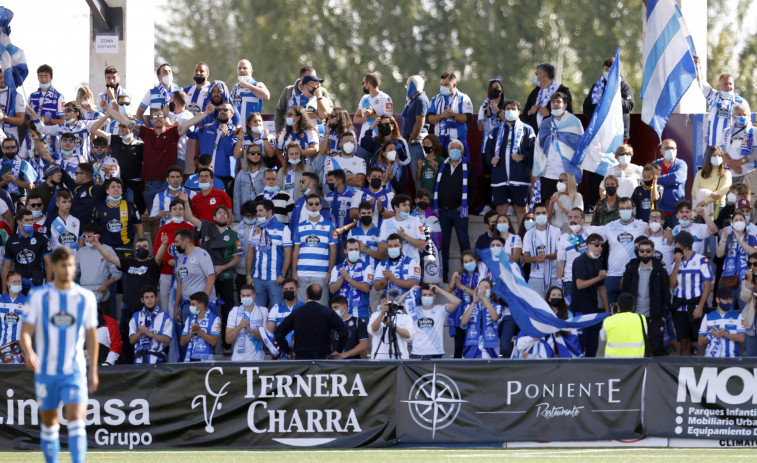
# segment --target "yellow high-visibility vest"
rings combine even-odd
[[[644,357],[645,349],[644,333],[646,330],[646,319],[638,314],[630,312],[623,312],[614,315],[604,320],[603,327],[607,336],[605,351],[605,356],[609,358],[637,358]]]

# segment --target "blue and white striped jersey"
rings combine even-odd
[[[140,325],[145,325],[150,332],[160,335],[164,335],[173,338],[173,322],[169,315],[156,306],[151,313],[144,309],[134,313],[129,323],[129,336],[136,334],[139,330]],[[138,350],[157,352],[165,352],[167,345],[143,334],[138,341],[134,344],[135,354]],[[148,354],[144,355],[135,356],[134,361],[135,364],[157,364],[159,359],[156,355]]]
[[[300,245],[298,255],[292,257],[297,261],[297,275],[302,276],[311,277],[328,278],[330,244],[336,245],[338,238],[334,226],[331,221],[326,220],[322,214],[318,222],[312,222],[308,220],[300,223],[296,226],[293,241],[293,245]]]
[[[44,92],[38,90],[32,93],[29,98],[29,104],[39,116],[52,119],[57,119],[64,116],[64,110],[65,100],[62,94],[53,87],[51,86]]]
[[[291,232],[288,226],[277,220],[266,229],[270,239],[270,244],[266,250],[262,251],[258,248],[254,248],[254,253],[253,270],[252,274],[253,278],[265,280],[276,280],[282,271],[284,259],[284,252],[285,248],[292,247],[292,241]],[[252,247],[261,233],[255,229],[250,231],[248,247]],[[257,231],[257,235],[252,234]],[[247,252],[252,252],[252,250],[247,250]]]
[[[381,231],[374,225],[366,232],[361,225],[359,225],[348,232],[348,238],[354,238],[363,243],[369,249],[373,251],[378,251],[379,236]],[[374,268],[378,262],[374,259],[366,255],[360,255],[365,260]]]
[[[696,223],[690,223],[686,228],[677,225],[672,229],[673,236],[677,235],[681,231],[688,231],[694,239],[692,250],[698,254],[704,254],[704,242],[710,235],[706,224]]]
[[[35,326],[34,342],[39,361],[39,366],[35,374],[53,376],[57,375],[86,374],[85,358],[83,353],[86,330],[98,327],[96,300],[93,293],[75,283],[67,290],[59,290],[54,283],[48,283],[32,291],[24,308],[25,313],[24,322]]]
[[[91,130],[97,121],[89,121],[79,120],[72,126],[67,124],[45,125],[41,122],[35,122],[37,129],[43,134],[55,137],[59,137],[66,133],[73,133],[75,136],[75,143],[74,154],[77,156],[80,163],[86,162],[90,162],[90,136]]]
[[[251,91],[249,89],[243,88],[241,82],[234,86],[230,94],[230,101],[235,106],[237,115],[238,113],[243,125],[246,125],[246,121],[249,114],[256,113],[260,113],[264,102]],[[250,81],[248,83],[254,86],[261,86],[265,89],[265,85],[261,82],[259,82],[250,77]]]
[[[702,90],[709,107],[708,115],[707,119],[708,123],[706,144],[714,146],[724,146],[724,130],[729,127],[731,122],[731,113],[734,105],[746,102],[742,97],[735,93],[730,96],[724,96],[719,90],[711,88],[707,82],[703,82]]]
[[[700,328],[699,335],[708,336],[709,339],[704,356],[707,357],[739,357],[739,347],[738,343],[724,337],[717,337],[712,334],[712,328],[715,328],[726,331],[730,334],[737,334],[746,333],[744,326],[742,315],[734,310],[722,313],[716,309],[706,315],[702,321]]]
[[[183,89],[174,83],[172,83],[171,90],[167,89],[163,83],[160,83],[149,90],[145,95],[140,103],[139,107],[145,109],[149,109],[148,114],[153,110],[160,110],[162,105],[168,105],[174,91],[182,90]]]
[[[705,281],[711,281],[713,278],[709,261],[706,257],[694,252],[689,260],[682,259],[678,269],[677,284],[673,294],[677,297],[684,299],[692,299],[701,296],[703,289],[703,285]],[[687,310],[685,305],[678,310]]]
[[[24,312],[24,304],[27,300],[27,297],[21,294],[14,300],[11,299],[9,293],[0,295],[0,347],[18,340],[20,335]]]

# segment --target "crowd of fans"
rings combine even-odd
[[[53,69],[45,64],[36,70],[40,88],[27,98],[0,82],[3,161],[0,184],[0,237],[3,253],[0,346],[17,340],[17,323],[29,290],[51,280],[49,254],[62,245],[75,251],[78,283],[94,292],[100,305],[100,336],[106,364],[206,360],[223,353],[233,360],[260,360],[278,353],[272,334],[288,315],[309,300],[330,306],[346,324],[348,340],[333,338],[333,358],[431,358],[444,356],[444,328],[454,339],[454,358],[594,357],[597,350],[601,326],[536,338],[521,335],[506,302],[494,295],[492,275],[482,257],[519,263],[529,286],[562,318],[609,310],[618,300],[647,319],[650,354],[663,355],[675,349],[686,356],[705,346],[707,356],[756,355],[753,270],[757,265],[757,234],[745,175],[757,166],[749,105],[733,91],[733,76],[721,74],[717,90],[699,81],[709,105],[707,151],[690,193],[685,187],[690,166],[678,157],[676,140],[663,140],[658,160],[644,166],[633,164],[634,150],[628,143],[616,149],[617,165],[604,177],[566,163],[560,147],[574,148],[583,129],[574,113],[571,91],[555,79],[555,66],[543,63],[535,68],[533,89],[523,105],[493,78],[475,119],[483,135],[482,166],[473,165],[467,133],[477,111],[451,71],[440,75],[438,93],[429,99],[422,76],[409,76],[402,115],[398,117],[377,73],[366,73],[361,84],[365,93],[350,116],[348,109],[335,107],[314,68],[305,65],[294,83],[283,89],[275,110],[275,132],[266,129],[260,109],[271,95],[267,86],[253,77],[252,63],[241,59],[234,88],[210,77],[209,65],[199,62],[191,86],[177,86],[169,63],[157,68],[157,85],[146,92],[137,107],[114,66],[104,69],[106,91],[96,96],[84,86],[68,101],[52,86]],[[589,118],[602,97],[611,60],[583,103],[583,113]],[[486,231],[470,247],[469,214],[481,213]],[[634,106],[633,91],[625,81],[621,86],[628,139],[628,115]],[[453,228],[462,254],[459,261],[449,259]],[[285,357],[300,333],[289,333],[279,356]],[[585,173],[592,188],[586,200],[577,190]],[[392,301],[416,304],[416,311],[398,309]],[[485,204],[472,204],[480,188]],[[485,182],[477,182],[476,169],[483,169]],[[116,307],[117,292],[123,291],[122,305]]]

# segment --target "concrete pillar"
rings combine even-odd
[[[118,51],[114,54],[102,53],[98,52],[94,35],[102,33],[94,33],[94,25],[90,19],[90,48],[89,79],[90,87],[96,96],[105,90],[104,69],[108,66],[116,66],[120,72],[121,85],[128,91],[133,103],[130,112],[134,114],[139,103],[147,90],[157,84],[154,61],[155,19],[155,6],[150,2],[142,0],[105,0],[109,7],[123,9],[123,37],[118,42]]]

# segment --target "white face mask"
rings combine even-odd
[[[564,114],[565,110],[563,109],[553,109],[551,112],[552,115],[556,117],[560,117]]]
[[[573,234],[575,234],[579,232],[581,230],[582,226],[581,224],[574,224],[569,226]]]
[[[566,183],[562,182],[558,182],[556,186],[558,192],[561,193],[565,192],[567,188],[567,187]]]
[[[667,150],[664,152],[664,156],[665,160],[670,161],[674,160],[676,153],[676,151],[674,150]]]
[[[166,75],[165,75],[161,78],[161,82],[167,87],[171,87],[173,81],[172,80],[172,75],[170,74]]]
[[[719,156],[711,156],[711,165],[714,166],[720,166],[723,162],[723,158]]]
[[[729,192],[726,198],[728,203],[731,204],[735,204],[737,200],[737,195],[732,192]]]
[[[342,152],[349,155],[353,153],[355,148],[355,144],[352,142],[345,142],[342,147]]]
[[[395,152],[397,151],[387,151],[385,154],[386,158],[391,162],[395,161],[397,153]]]
[[[649,225],[649,227],[653,233],[655,233],[659,232],[662,227],[662,224],[658,222],[650,222]]]
[[[618,156],[618,161],[620,164],[621,165],[625,166],[629,164],[632,156],[625,154],[623,155]]]
[[[737,222],[733,222],[732,226],[735,231],[739,232],[743,232],[746,227],[746,222],[742,221],[735,221]]]
[[[237,76],[239,82],[247,82],[249,81],[251,76]]]

